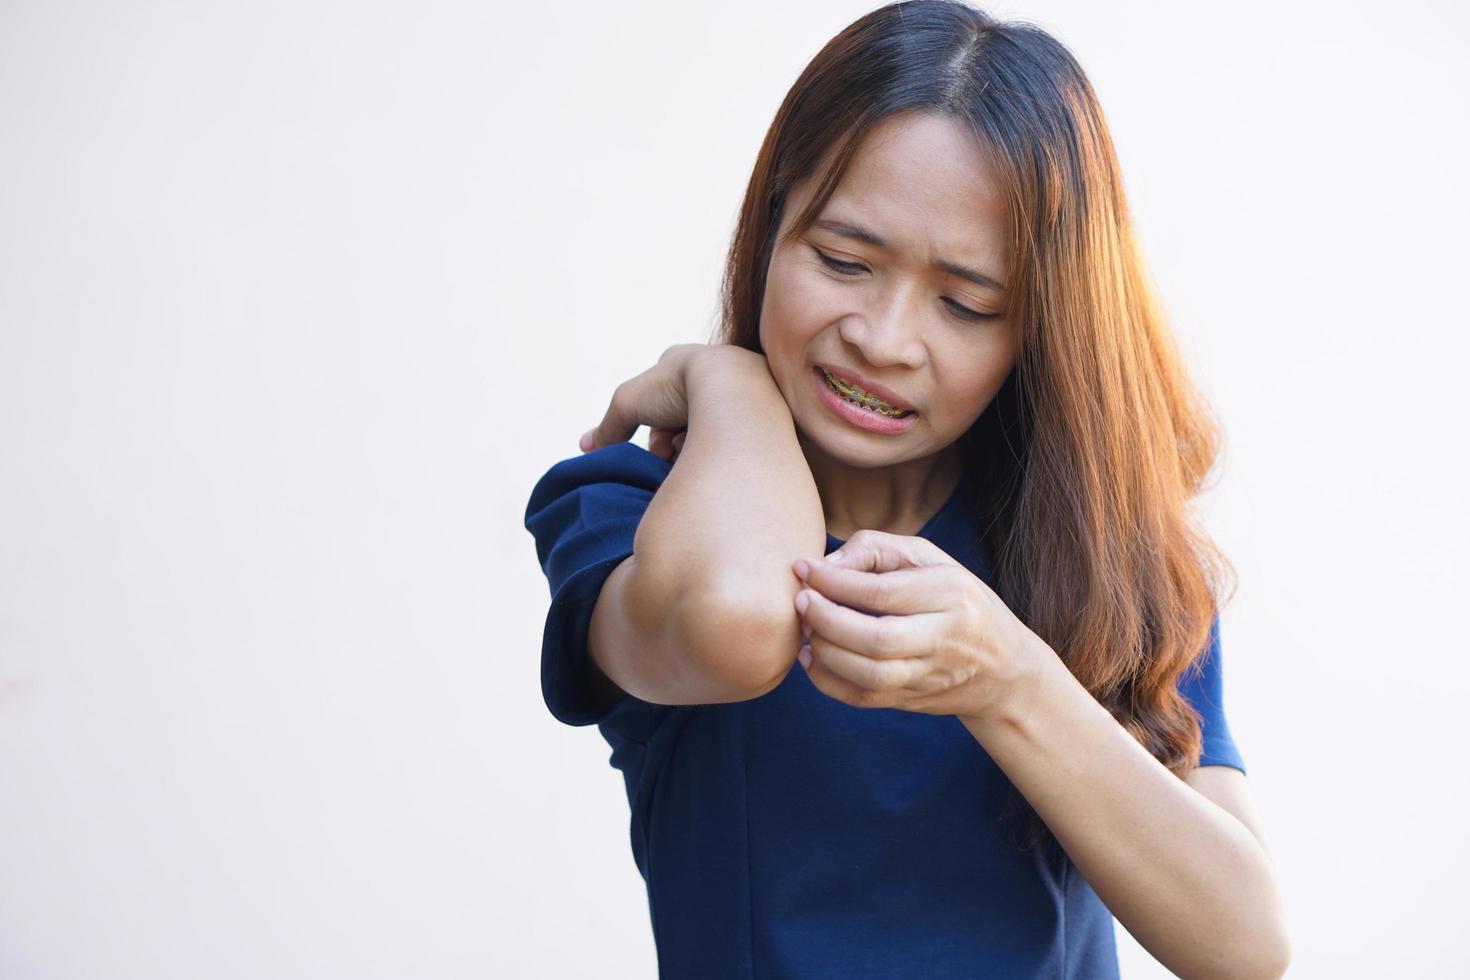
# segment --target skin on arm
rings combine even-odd
[[[802,636],[790,604],[801,585],[790,569],[796,558],[823,554],[827,529],[816,485],[796,437],[790,411],[762,355],[738,347],[714,345],[689,360],[685,373],[689,420],[680,456],[649,504],[635,534],[634,553],[611,572],[594,607],[589,630],[589,675],[609,704],[623,691],[656,704],[720,703],[755,698],[777,686],[793,665]]]
[[[1185,783],[1232,815],[1248,829],[1269,855],[1262,826],[1256,813],[1245,774],[1234,767],[1222,765],[1203,765],[1190,772],[1184,779]]]
[[[966,717],[961,720],[1041,816],[1093,889],[1134,938],[1176,976],[1248,980],[1281,977],[1292,955],[1280,888],[1250,800],[1245,774],[1228,766],[1202,766],[1181,780],[1148,753],[1075,678],[1056,654],[1037,638],[1024,691],[988,718]]]

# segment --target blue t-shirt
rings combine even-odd
[[[636,444],[622,441],[557,463],[535,485],[524,517],[552,592],[542,647],[541,692],[553,716],[570,726],[596,724],[612,750],[610,763],[623,774],[630,806],[632,852],[646,885],[661,977],[677,978],[1062,977],[1095,980],[1118,976],[1112,915],[1060,848],[1020,848],[1002,813],[1011,783],[958,718],[891,709],[858,709],[823,695],[797,665],[775,690],[750,701],[709,705],[656,706],[628,694],[600,713],[583,677],[591,612],[606,576],[632,552],[636,524],[672,465]],[[1217,616],[1200,670],[1185,671],[1178,686],[1202,717],[1203,765],[1244,766],[1224,716]],[[919,532],[989,584],[993,570],[970,499],[970,476]],[[828,554],[843,543],[828,535]]]

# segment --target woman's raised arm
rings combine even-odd
[[[801,637],[792,602],[801,585],[790,569],[797,557],[819,557],[825,550],[826,524],[816,486],[799,444],[789,410],[762,355],[736,346],[711,345],[693,352],[683,363],[688,426],[678,460],[648,505],[636,532],[633,555],[609,575],[594,609],[589,629],[589,652],[602,673],[620,688],[644,700],[662,704],[717,703],[755,698],[778,685],[792,666]],[[627,438],[638,423],[624,417],[609,427]]]

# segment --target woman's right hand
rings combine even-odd
[[[649,450],[667,462],[673,462],[682,448],[688,420],[687,369],[693,359],[725,345],[696,343],[687,343],[668,348],[653,367],[617,386],[601,423],[583,435],[579,443],[584,452],[616,442],[630,440],[640,425],[650,426]]]

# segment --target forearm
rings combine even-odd
[[[644,515],[635,538],[635,553],[658,563],[658,574],[690,593],[693,589],[758,632],[733,652],[771,660],[750,666],[755,680],[776,682],[793,660],[801,637],[792,602],[800,584],[790,570],[796,558],[820,556],[825,549],[825,520],[816,486],[797,439],[789,409],[761,355],[736,347],[714,348],[689,364],[687,376],[688,423],[682,451]],[[790,651],[783,666],[775,651]]]
[[[1280,900],[1271,863],[1261,844],[1239,820],[1177,777],[1148,753],[1077,680],[1050,648],[1037,638],[1028,686],[1002,718],[961,720],[1031,804],[1110,911],[1151,954],[1180,977],[1193,978],[1278,977],[1286,947]]]

